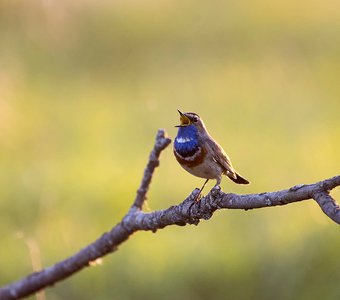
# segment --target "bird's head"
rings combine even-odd
[[[194,126],[196,127],[198,131],[205,131],[206,129],[202,119],[195,113],[190,112],[184,113],[178,110],[178,111],[180,115],[180,125],[174,126],[177,127],[181,127]]]

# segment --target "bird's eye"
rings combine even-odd
[[[193,119],[193,120],[196,124],[198,121],[198,117],[195,116]]]

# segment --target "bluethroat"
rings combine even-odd
[[[181,166],[187,171],[193,175],[206,179],[200,191],[201,192],[209,179],[214,179],[217,181],[215,186],[219,186],[223,175],[225,175],[238,184],[249,184],[249,181],[236,172],[231,163],[230,159],[223,149],[209,134],[202,119],[196,113],[183,113],[178,110],[180,117],[180,125],[178,125],[178,132],[174,142],[174,155]]]

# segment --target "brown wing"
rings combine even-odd
[[[235,179],[237,179],[237,174],[234,169],[230,160],[230,159],[221,146],[211,138],[207,138],[206,142],[207,144],[208,149],[207,153],[212,153],[213,157],[214,160],[222,167],[224,171],[223,173],[229,177]]]
[[[207,138],[206,140],[207,146],[208,147],[207,151],[213,154],[213,159],[222,167],[224,171],[223,173],[236,183],[241,184],[249,184],[250,182],[235,171],[230,160],[230,159],[221,146],[211,138]]]

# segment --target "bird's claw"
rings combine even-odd
[[[219,185],[215,185],[212,189],[211,191],[211,195],[214,197],[216,197],[220,194],[221,190],[221,187]]]

